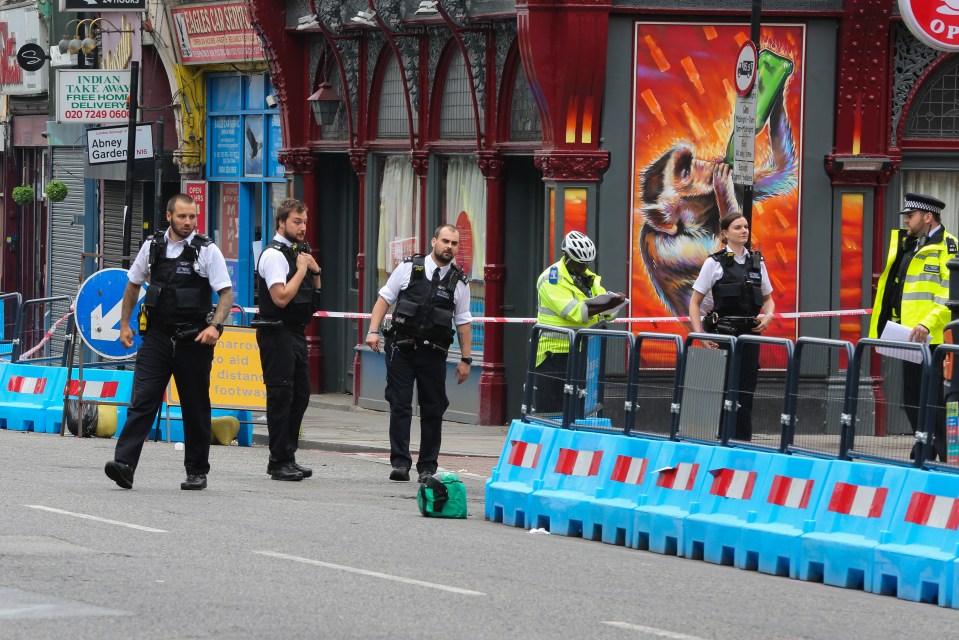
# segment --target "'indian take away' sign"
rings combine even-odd
[[[128,98],[130,91],[131,71],[90,69],[78,70],[61,70],[57,71],[56,115],[58,123],[89,123],[93,124],[124,123],[128,121]]]

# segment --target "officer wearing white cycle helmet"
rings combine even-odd
[[[587,303],[588,299],[607,292],[601,285],[601,277],[590,270],[587,265],[596,259],[596,247],[591,239],[579,231],[570,231],[563,239],[561,247],[563,254],[561,259],[547,268],[537,279],[538,304],[537,323],[576,330],[613,318],[615,314],[603,313],[625,302],[625,294],[615,293],[609,301],[601,304]],[[540,336],[535,365],[535,383],[534,411],[539,414],[560,412],[562,405],[562,392],[570,345],[565,338],[551,337],[547,331]]]

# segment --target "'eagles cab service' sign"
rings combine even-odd
[[[959,0],[898,0],[900,12],[906,25],[915,37],[932,48],[945,51],[959,51]]]

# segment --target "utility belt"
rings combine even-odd
[[[251,323],[251,327],[260,330],[277,330],[285,328],[287,330],[295,333],[304,334],[307,324],[303,323],[297,323],[285,321],[278,319],[271,319],[263,318],[259,316],[255,316]]]
[[[755,317],[741,316],[720,316],[717,312],[713,311],[705,315],[703,319],[703,327],[706,332],[721,335],[739,336],[740,335],[751,333],[753,329],[759,325],[759,321]]]
[[[414,350],[420,348],[430,349],[442,353],[445,357],[448,353],[448,347],[444,347],[429,340],[400,332],[393,327],[389,327],[382,331],[383,336],[388,339],[395,348]]]
[[[182,323],[161,323],[150,321],[148,325],[149,332],[158,332],[170,337],[172,341],[176,342],[187,341],[192,341],[205,329],[206,325],[205,321],[201,321]],[[147,332],[141,328],[141,335]]]

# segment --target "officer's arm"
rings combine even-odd
[[[588,318],[584,314],[584,303],[577,300],[570,292],[563,288],[546,281],[540,288],[540,297],[541,303],[547,307],[556,315],[563,318],[567,321],[579,323],[584,322]]]
[[[277,307],[284,308],[292,301],[309,269],[309,264],[312,259],[309,254],[303,253],[297,254],[296,271],[292,277],[288,282],[278,282],[269,287],[269,292],[272,300]]]
[[[121,344],[128,348],[132,345],[133,332],[130,326],[130,318],[134,307],[139,299],[139,295],[142,285],[137,285],[132,282],[128,282],[124,291],[121,307],[120,328],[120,336]]]
[[[234,295],[231,287],[226,287],[217,291],[218,299],[211,323],[213,324],[223,324],[229,315],[233,306],[234,299]]]

